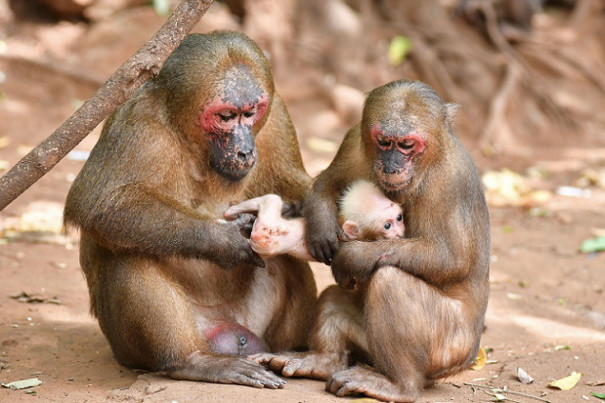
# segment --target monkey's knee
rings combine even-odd
[[[269,351],[263,341],[248,329],[236,323],[222,323],[209,331],[206,336],[209,346],[209,350],[214,353],[219,354],[239,356],[246,356]]]

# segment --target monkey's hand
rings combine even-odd
[[[309,203],[304,206],[303,215],[306,220],[305,238],[308,251],[314,259],[327,265],[331,264],[334,255],[338,249],[339,245],[339,239],[344,239],[344,235],[338,221],[338,215],[335,205],[333,207],[328,204],[318,203]]]
[[[298,201],[293,201],[295,202],[284,202],[282,208],[281,212],[281,216],[286,219],[288,219],[302,216],[302,202]]]
[[[245,214],[230,222],[219,222],[215,224],[215,229],[209,237],[210,246],[208,249],[208,254],[204,257],[212,261],[225,269],[232,269],[243,263],[251,264],[261,267],[265,267],[265,263],[259,255],[252,250],[248,240],[241,234],[247,229],[254,217],[248,214]]]
[[[366,283],[377,268],[378,260],[376,256],[376,251],[371,242],[351,241],[341,245],[334,258],[331,269],[336,282],[344,289],[353,289],[356,284]]]

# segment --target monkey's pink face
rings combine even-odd
[[[394,192],[403,189],[411,180],[414,174],[414,166],[415,158],[426,150],[426,135],[421,133],[411,132],[404,134],[397,134],[388,133],[382,129],[381,124],[376,124],[370,130],[370,135],[376,149],[376,160],[374,166],[374,170],[380,182],[382,188],[388,192]]]
[[[385,209],[380,211],[378,216],[375,222],[377,223],[376,234],[378,235],[378,239],[388,239],[401,238],[404,236],[405,228],[403,220],[402,210],[400,206],[393,202],[391,202]]]
[[[199,122],[204,136],[208,136],[211,162],[214,169],[225,178],[235,181],[242,179],[254,166],[257,160],[257,152],[253,127],[262,119],[268,108],[268,95],[265,91],[260,96],[251,102],[243,103],[232,103],[228,97],[212,100],[200,110]]]

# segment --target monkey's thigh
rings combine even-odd
[[[367,354],[368,348],[366,330],[363,321],[363,291],[351,291],[343,290],[335,284],[322,291],[317,304],[317,317],[315,321],[311,341],[311,350],[324,353],[343,353],[347,350],[359,350],[362,354]]]
[[[474,358],[478,347],[479,337],[474,321],[469,316],[469,310],[462,301],[450,298],[436,288],[413,276],[395,267],[383,267],[375,272],[368,288],[365,310],[368,329],[370,351],[375,367],[382,373],[410,388],[422,387],[426,379],[435,379],[447,373],[465,368]]]
[[[91,299],[102,330],[106,336],[119,363],[126,366],[151,370],[169,370],[185,362],[188,356],[194,352],[205,348],[196,331],[194,316],[185,294],[179,286],[164,275],[155,261],[145,259],[118,255],[105,255],[97,268],[99,273],[95,292]]]
[[[303,262],[290,256],[283,255],[265,260],[269,276],[277,278],[279,289],[274,290],[268,295],[256,296],[259,305],[250,309],[262,309],[268,299],[278,299],[276,311],[265,332],[265,339],[271,351],[276,352],[288,350],[300,350],[308,348],[308,337],[312,323],[313,308],[317,298],[317,289],[312,272],[307,262]]]

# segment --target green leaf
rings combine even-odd
[[[157,14],[161,16],[167,16],[171,13],[170,6],[170,1],[168,0],[153,0],[153,7]]]
[[[502,229],[503,233],[508,234],[512,233],[514,230],[515,229],[511,226],[506,226],[502,227]]]
[[[605,237],[601,236],[595,238],[587,239],[582,243],[581,247],[581,251],[584,253],[589,253],[594,252],[605,251]]]
[[[388,51],[388,55],[389,61],[391,65],[395,66],[399,65],[404,62],[406,58],[412,49],[412,42],[410,38],[403,36],[396,36],[391,40]]]
[[[599,394],[592,392],[591,391],[591,395],[600,399],[605,400],[605,394]]]

